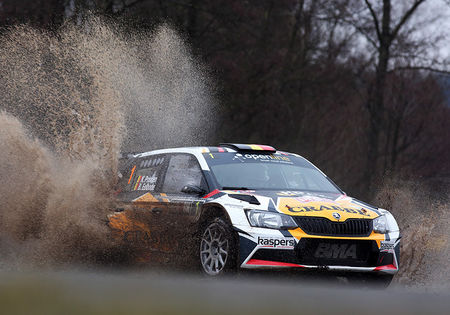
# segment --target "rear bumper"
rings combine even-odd
[[[239,239],[239,264],[241,268],[252,269],[283,269],[287,268],[311,270],[316,269],[344,272],[361,272],[393,274],[397,273],[399,269],[399,256],[400,240],[399,235],[384,235],[372,233],[369,237],[324,237],[302,234],[300,238],[298,232],[255,228],[238,229]]]

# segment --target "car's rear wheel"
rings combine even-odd
[[[217,276],[228,272],[234,270],[236,265],[235,261],[236,243],[230,225],[220,218],[215,218],[206,224],[201,234],[200,245],[200,251],[199,255],[201,268],[205,274],[212,276]]]

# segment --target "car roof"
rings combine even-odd
[[[295,153],[291,153],[277,150],[269,146],[262,145],[226,144],[221,144],[218,146],[204,146],[182,147],[171,148],[154,150],[140,153],[122,154],[124,156],[128,159],[140,158],[159,154],[178,153],[184,153],[191,154],[197,157],[201,167],[204,170],[209,170],[209,166],[202,155],[206,153],[212,153],[217,154],[230,153],[253,154],[269,154],[293,156],[301,158],[306,160],[325,176],[327,176],[322,171],[304,157]],[[267,147],[271,148],[271,150],[258,149],[257,146],[262,148]]]
[[[236,152],[251,154],[265,154],[269,153],[274,154],[278,154],[291,155],[300,157],[300,155],[293,153],[286,152],[277,150],[272,147],[266,145],[240,144],[234,145],[236,144],[222,144],[218,146],[206,146],[184,147],[179,147],[163,149],[154,150],[140,153],[133,154],[134,157],[145,157],[150,155],[172,153],[188,153],[196,155],[196,154],[209,153],[238,153]]]

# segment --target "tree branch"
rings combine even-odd
[[[350,24],[352,26],[362,35],[363,35],[370,44],[376,49],[378,49],[378,45],[375,41],[374,38],[373,40],[365,29],[357,25],[357,23],[352,20],[346,20],[344,19],[343,21]]]
[[[379,41],[381,41],[381,35],[379,26],[379,22],[375,12],[369,0],[365,0],[365,2],[372,16],[375,26],[376,33]]]
[[[397,35],[402,26],[404,25],[418,7],[418,6],[426,1],[427,0],[416,0],[414,4],[411,7],[405,14],[393,30],[391,34],[391,38],[394,39]]]
[[[391,70],[387,71],[390,73],[394,73],[392,72],[403,70],[413,70],[411,71],[419,70],[423,70],[433,72],[450,76],[450,71],[441,69],[437,69],[432,67],[422,66],[403,66],[401,67],[396,67]]]

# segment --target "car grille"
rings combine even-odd
[[[295,250],[299,263],[307,265],[330,266],[335,265],[361,267],[375,266],[379,255],[379,251],[376,242],[371,240],[332,239],[316,239],[302,238],[297,245]]]
[[[293,218],[299,226],[305,233],[313,235],[334,236],[367,236],[371,233],[372,229],[372,220],[364,219],[348,219],[343,222],[334,222],[324,218],[310,217],[294,216]]]

